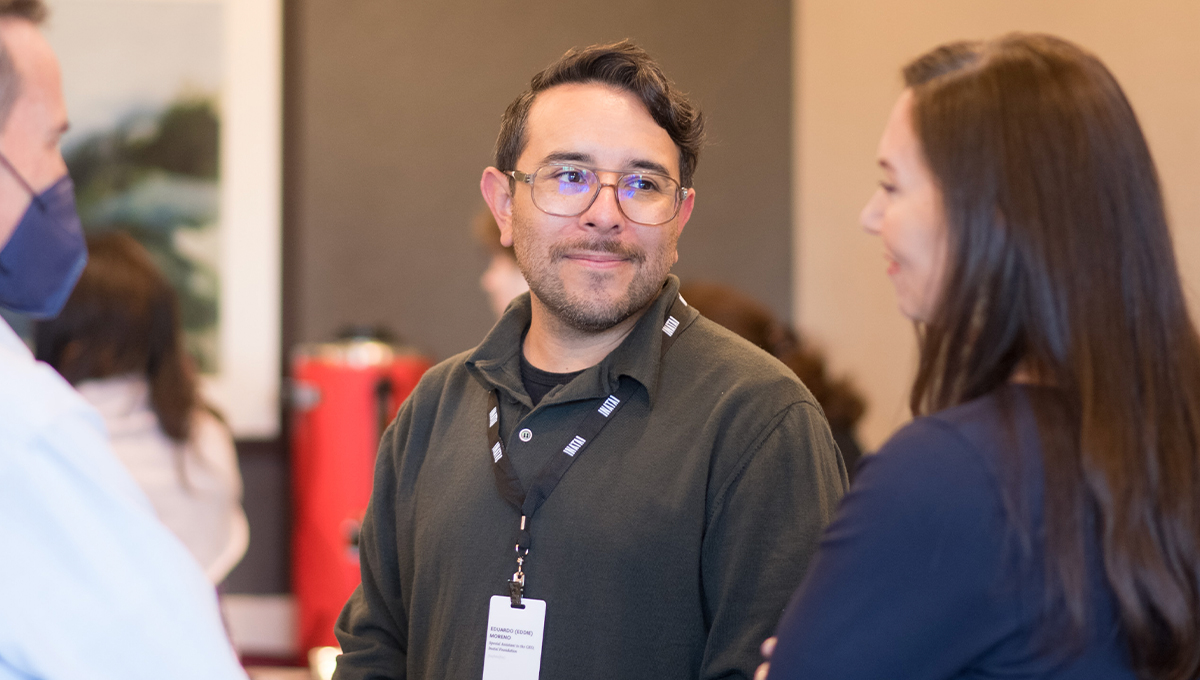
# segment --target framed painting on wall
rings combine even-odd
[[[266,439],[278,435],[280,401],[281,0],[46,0],[52,13],[43,31],[59,56],[71,128],[61,144],[76,188],[79,211],[87,233],[124,229],[145,245],[178,291],[188,347],[200,370],[205,398],[223,414],[238,439]]]

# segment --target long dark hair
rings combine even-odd
[[[907,66],[904,77],[913,94],[913,124],[929,167],[942,191],[948,226],[947,270],[936,311],[920,332],[920,364],[911,395],[912,411],[920,415],[958,404],[997,389],[1019,372],[1052,389],[1036,412],[1044,453],[1047,576],[1050,592],[1061,597],[1076,633],[1088,622],[1086,544],[1090,530],[1101,549],[1105,577],[1115,599],[1135,670],[1144,678],[1194,680],[1200,669],[1200,344],[1183,295],[1156,170],[1135,114],[1115,79],[1097,58],[1069,42],[1051,36],[1014,34],[990,42],[946,44]]]
[[[181,443],[188,439],[193,412],[198,405],[195,374],[184,348],[176,293],[142,246],[126,233],[113,232],[88,238],[89,261],[59,317],[37,324],[35,339],[37,358],[51,365],[71,383],[129,374],[144,375],[150,386],[150,401],[161,428],[171,439]]]

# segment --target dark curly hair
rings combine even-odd
[[[642,49],[629,40],[571,50],[531,79],[530,88],[515,99],[507,108],[503,116],[495,151],[495,166],[502,171],[514,170],[517,161],[525,146],[525,127],[529,112],[538,94],[555,86],[572,83],[602,83],[632,93],[642,102],[655,122],[667,132],[679,150],[680,182],[683,187],[691,187],[699,153],[705,138],[703,115],[667,78],[655,61]]]

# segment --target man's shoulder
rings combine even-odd
[[[0,347],[0,438],[5,444],[0,450],[0,463],[5,466],[6,473],[26,480],[25,484],[36,484],[49,496],[54,494],[48,489],[75,483],[68,478],[76,476],[86,479],[89,492],[121,495],[147,507],[144,496],[125,469],[112,454],[107,429],[99,413],[49,365],[34,360],[30,354]]]
[[[688,373],[707,390],[733,391],[757,395],[784,403],[809,403],[815,407],[817,402],[793,371],[767,352],[738,335],[701,315],[684,334],[668,356],[676,371]]]
[[[425,372],[409,397],[414,406],[434,406],[442,400],[442,395],[448,392],[459,391],[476,382],[467,366],[467,360],[475,349],[469,349],[436,363]]]
[[[467,362],[475,348],[458,353],[437,363],[427,370],[416,389],[425,390],[437,389],[469,377]]]
[[[65,416],[91,417],[99,421],[98,415],[66,381],[48,365],[34,360],[31,356],[0,347],[0,435],[10,442],[29,438]]]

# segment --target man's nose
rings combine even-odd
[[[580,217],[584,225],[601,229],[607,229],[619,227],[624,223],[625,219],[618,203],[618,188],[615,184],[601,183],[597,194],[588,208]]]

